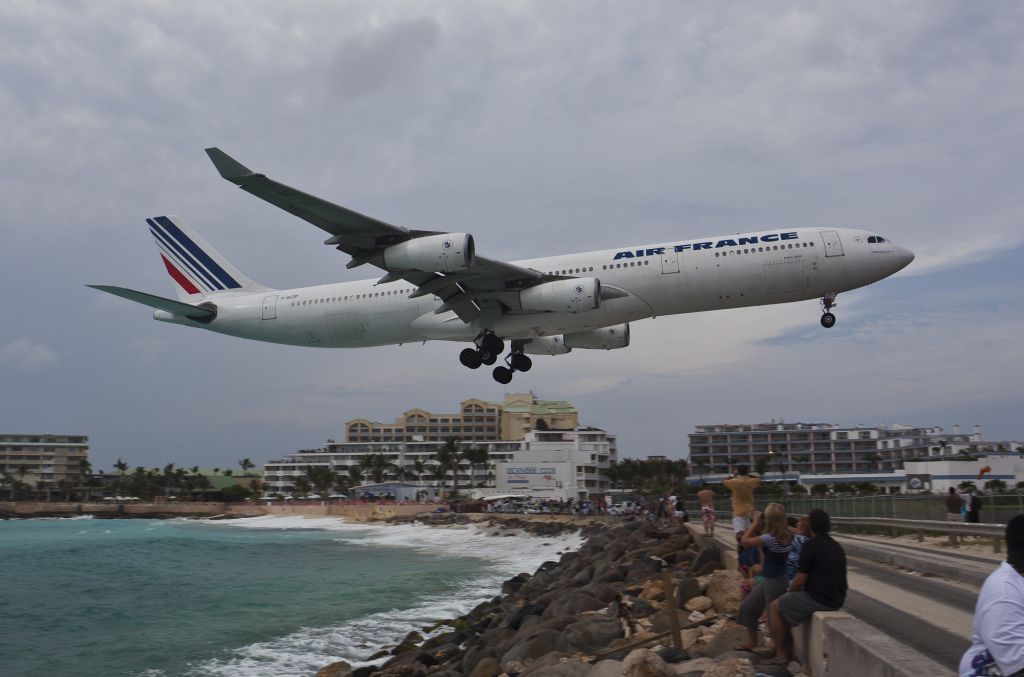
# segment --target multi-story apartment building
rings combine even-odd
[[[471,439],[477,441],[522,440],[527,432],[537,429],[573,429],[579,426],[578,415],[574,406],[567,401],[539,400],[531,393],[507,395],[503,403],[494,403],[476,399],[461,401],[459,413],[433,413],[417,408],[406,411],[392,423],[382,423],[359,418],[348,421],[345,428],[345,441],[350,443],[367,442],[441,442],[449,438]]]
[[[87,470],[81,462],[88,461],[89,444],[87,435],[52,434],[0,434],[0,473],[6,473],[17,479],[34,485],[41,481],[51,485],[65,479],[77,482]]]
[[[267,463],[263,469],[266,494],[282,493],[287,494],[293,491],[295,478],[305,475],[308,468],[317,466],[326,467],[343,476],[348,476],[351,468],[362,467],[365,457],[380,454],[389,465],[384,471],[382,481],[403,480],[436,487],[440,482],[428,469],[419,474],[416,469],[418,461],[428,468],[434,465],[433,457],[440,442],[391,441],[387,442],[330,442],[321,448],[299,451]],[[464,489],[493,482],[493,463],[502,460],[510,460],[521,445],[521,441],[460,440],[458,445],[462,451],[476,446],[487,449],[491,467],[474,467],[465,459],[459,466],[458,485]],[[371,481],[369,469],[364,469],[362,480]],[[449,473],[447,482],[451,485],[452,479]]]
[[[974,433],[962,433],[957,425],[951,434],[938,427],[919,427],[900,424],[845,427],[830,423],[787,423],[773,421],[769,423],[700,425],[689,436],[690,460],[693,468],[710,473],[726,473],[739,464],[748,464],[753,470],[761,458],[769,471],[798,472],[804,474],[824,474],[890,471],[902,467],[903,462],[910,459],[933,459],[955,457],[964,453],[974,453],[987,446],[998,446],[983,442],[979,426],[974,426]]]

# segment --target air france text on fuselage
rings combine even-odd
[[[677,244],[671,247],[655,247],[617,252],[613,258],[615,260],[626,258],[634,258],[664,255],[666,248],[678,253],[688,250],[708,250],[726,247],[736,247],[798,239],[798,232],[783,232],[757,236],[746,236],[733,239],[725,239],[714,241],[683,243]]]

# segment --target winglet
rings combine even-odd
[[[254,172],[237,161],[216,147],[204,149],[222,177],[228,180],[234,180],[254,175]]]

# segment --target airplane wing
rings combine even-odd
[[[476,255],[469,267],[455,272],[443,273],[389,266],[383,260],[383,251],[388,247],[422,237],[445,234],[437,231],[412,230],[384,222],[297,190],[252,171],[217,148],[207,148],[206,152],[222,177],[250,193],[322,229],[331,235],[325,242],[350,255],[349,269],[369,262],[387,271],[379,283],[405,280],[418,288],[411,296],[437,295],[443,302],[436,312],[454,311],[461,320],[468,323],[480,316],[482,307],[491,302],[495,293],[521,289],[561,277],[549,276],[538,271]]]
[[[86,286],[160,310],[179,315],[183,315],[197,321],[209,320],[216,316],[216,311],[211,309],[193,305],[153,295],[143,292],[121,287],[105,285],[86,285]]]

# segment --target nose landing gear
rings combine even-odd
[[[834,326],[836,322],[836,316],[829,311],[837,304],[835,302],[837,294],[835,293],[829,293],[822,297],[821,301],[823,312],[820,321],[821,325],[825,328],[830,328]]]

